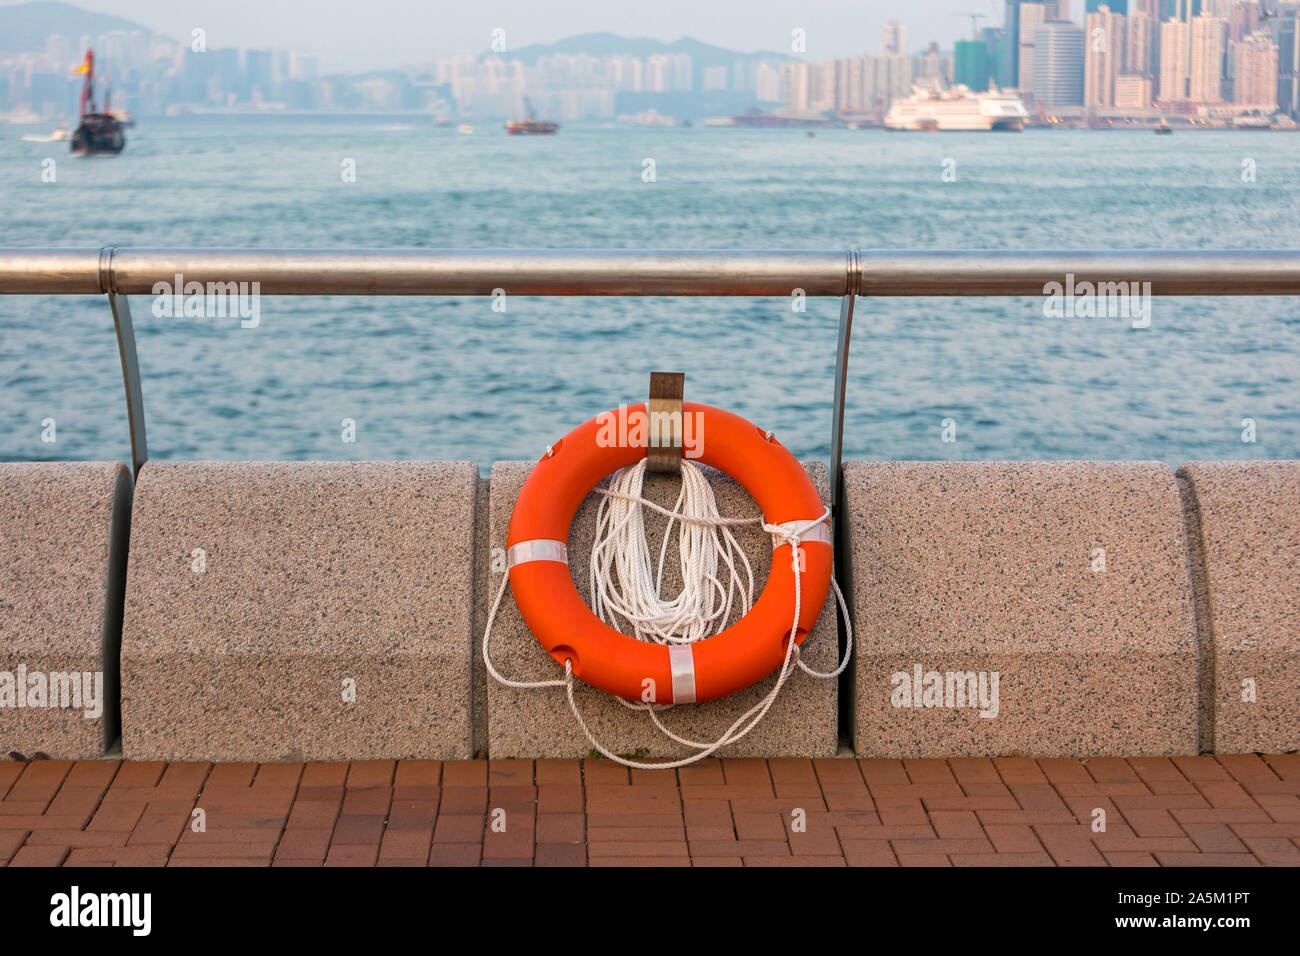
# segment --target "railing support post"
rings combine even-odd
[[[136,345],[130,308],[128,298],[115,292],[110,288],[107,293],[114,320],[123,375],[131,443],[133,474],[136,478],[148,456],[141,382]]]
[[[832,527],[836,528],[841,512],[841,491],[842,445],[850,346],[855,301],[861,286],[862,276],[862,264],[860,250],[854,249],[848,252],[845,293],[842,297],[837,337],[833,403],[833,413],[829,475],[832,499]]]
[[[842,441],[845,409],[850,340],[856,295],[850,294],[842,297],[838,329],[834,389],[834,400],[831,445],[830,478],[833,520],[838,521],[840,515],[841,495]]]
[[[849,252],[845,293],[842,297],[837,336],[830,463],[829,470],[832,500],[832,542],[837,559],[833,565],[835,576],[852,612],[854,594],[849,556],[851,547],[850,533],[843,510],[842,471],[844,421],[853,314],[857,296],[862,284],[862,263],[860,253],[855,249]],[[853,724],[853,684],[855,668],[849,668],[839,677],[838,698],[838,720],[840,728],[851,728]],[[844,626],[837,626],[840,657],[844,654],[847,641]]]

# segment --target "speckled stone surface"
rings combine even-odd
[[[136,495],[123,638],[122,678],[123,754],[128,759],[253,761],[468,757],[471,749],[471,653],[473,553],[477,467],[470,463],[150,463],[142,470]],[[205,551],[205,571],[195,572],[195,549]],[[355,682],[355,702],[345,701],[346,681]]]
[[[117,735],[116,684],[123,566],[112,561],[114,534],[121,553],[130,520],[131,472],[122,463],[90,463],[20,463],[0,465],[0,673],[0,753],[43,754],[56,759],[86,759],[100,757]],[[54,695],[32,696],[32,692],[57,674],[82,673],[80,687],[103,688],[95,702],[63,695],[74,687],[55,678],[60,706],[50,706]],[[46,706],[16,707],[20,674],[26,674],[27,703],[44,701]]]
[[[1193,541],[1203,635],[1207,644],[1206,697],[1210,720],[1206,747],[1220,753],[1266,751],[1282,753],[1300,750],[1300,461],[1194,463],[1184,464],[1177,474],[1184,487]]]
[[[853,669],[855,749],[863,757],[1059,756],[1195,754],[1198,742],[1198,657],[1186,536],[1175,476],[1165,465],[1153,463],[850,463],[845,464],[845,493],[852,547],[853,612],[858,643]],[[993,672],[999,673],[996,717],[980,717],[982,707],[960,706],[956,693],[930,697],[909,695],[916,665],[922,666],[922,688],[937,674],[983,674],[990,697]],[[1097,549],[1104,549],[1105,571],[1099,570]]]
[[[591,747],[577,726],[561,688],[522,690],[505,687],[488,677],[488,738],[491,757],[585,757]],[[723,756],[834,756],[837,742],[837,681],[816,680],[796,669],[765,719],[744,739],[718,753]],[[631,711],[609,695],[580,682],[575,698],[595,736],[617,753],[654,757],[688,755],[691,751],[664,738],[645,714]],[[528,629],[507,589],[492,635],[492,659],[499,671],[516,680],[555,679],[563,674]],[[673,707],[662,716],[663,722],[680,735],[697,740],[713,740],[770,690],[774,676],[729,697],[705,703]],[[491,547],[504,549],[511,511],[533,463],[497,462],[491,472]],[[590,494],[575,516],[568,543],[572,574],[584,599],[589,602],[588,573],[590,551],[594,540],[597,497]],[[812,669],[828,673],[839,662],[833,593],[803,647],[803,660]],[[738,484],[719,472],[706,468],[723,516],[756,518],[759,509]],[[746,525],[735,532],[754,568],[756,591],[761,589],[771,564],[771,539],[757,526]],[[645,496],[670,508],[680,484],[675,476],[649,475]],[[656,555],[666,519],[651,511],[645,520],[651,551]],[[806,465],[824,500],[829,499],[826,467],[819,462]],[[681,579],[665,573],[665,593],[676,593]],[[495,571],[489,580],[493,596],[501,577]],[[667,564],[677,570],[675,542]]]
[[[474,754],[485,753],[487,744],[487,673],[482,663],[481,640],[490,598],[488,594],[488,582],[490,481],[479,477],[476,490],[473,599],[472,681],[472,750]]]

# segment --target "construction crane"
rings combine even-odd
[[[954,12],[953,15],[967,17],[971,18],[972,24],[972,39],[977,40],[979,39],[978,19],[988,18],[986,14],[971,12]]]

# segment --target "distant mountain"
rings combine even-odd
[[[96,35],[115,30],[140,31],[149,36],[153,31],[134,22],[118,17],[88,11],[66,3],[49,0],[0,7],[0,58],[23,52],[43,50],[48,36],[54,34],[67,36],[75,42],[83,35]]]
[[[744,53],[685,37],[669,43],[647,38],[629,38],[606,32],[597,32],[570,37],[551,44],[534,44],[501,54],[504,58],[521,60],[527,64],[534,64],[541,56],[585,54],[598,57],[617,55],[627,55],[642,58],[657,54],[673,54],[686,53],[692,57],[696,69],[718,66],[730,67],[736,60],[758,59],[795,60],[792,55],[767,51]]]

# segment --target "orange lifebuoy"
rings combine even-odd
[[[603,478],[647,456],[648,431],[628,424],[639,415],[644,423],[647,409],[643,403],[603,414],[571,431],[533,468],[514,506],[507,537],[509,583],[522,616],[545,650],[560,663],[571,662],[573,673],[587,683],[625,699],[663,704],[707,701],[736,692],[772,673],[785,659],[795,611],[795,574],[799,575],[800,613],[794,641],[800,645],[818,618],[830,587],[832,554],[829,524],[822,521],[800,535],[801,554],[796,572],[791,542],[776,547],[767,584],[748,614],[723,632],[692,644],[673,646],[639,641],[610,628],[587,607],[573,582],[567,562],[568,530],[580,504]],[[699,460],[732,476],[750,493],[770,525],[805,525],[825,515],[825,506],[806,472],[790,452],[756,426],[725,410],[684,402],[683,415],[696,423]]]

